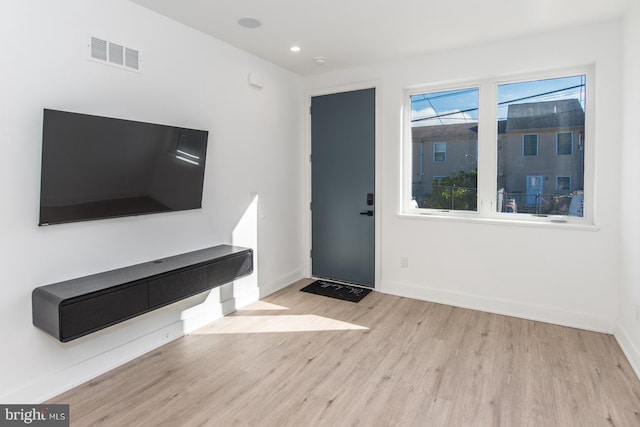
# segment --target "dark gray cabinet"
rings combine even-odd
[[[62,342],[66,342],[210,289],[252,273],[253,269],[253,253],[251,249],[226,245],[221,245],[163,259],[35,288],[32,295],[33,324]]]
[[[207,267],[199,267],[175,273],[150,281],[148,285],[149,289],[149,306],[153,308],[157,308],[198,293],[207,288]]]

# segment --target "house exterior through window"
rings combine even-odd
[[[405,195],[405,209],[421,211],[435,210],[455,215],[455,212],[477,212],[484,216],[495,218],[534,216],[538,219],[549,216],[583,217],[585,202],[585,180],[587,165],[585,154],[587,73],[559,77],[525,80],[513,80],[509,83],[488,80],[473,86],[437,91],[408,90],[410,104],[410,144],[404,143],[411,150],[404,162],[411,162],[410,194]],[[489,128],[493,119],[494,132]]]
[[[582,191],[584,183],[584,149],[573,150],[573,140],[582,141],[585,127],[585,113],[579,97],[564,98],[520,103],[508,105],[504,134],[498,136],[498,188],[504,189],[504,199],[514,199],[520,213],[527,213],[547,215],[568,215],[572,192]],[[539,177],[541,181],[533,185],[530,177]],[[502,90],[511,91],[498,85],[498,94]],[[497,208],[506,211],[506,207],[502,205]]]

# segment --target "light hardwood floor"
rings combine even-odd
[[[298,291],[310,281],[303,280],[192,334],[175,341],[53,399],[50,403],[69,403],[72,426],[428,426],[640,426],[640,384],[613,336],[381,294],[373,292],[358,304],[354,304]]]

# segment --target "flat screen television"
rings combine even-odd
[[[44,225],[201,208],[208,135],[207,131],[54,110],[45,109],[43,116],[42,157],[39,225]]]

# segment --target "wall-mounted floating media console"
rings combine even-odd
[[[226,245],[221,245],[162,259],[35,288],[32,295],[33,324],[62,342],[67,342],[123,321],[230,282],[237,278],[251,274],[253,270],[253,253],[251,249]]]

